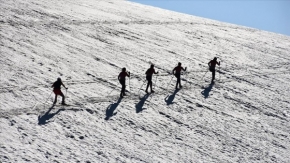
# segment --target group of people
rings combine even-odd
[[[56,82],[52,85],[55,96],[54,104],[56,104],[58,95],[62,96],[62,103],[60,104],[66,105],[65,102],[65,97],[61,90],[61,86],[66,87],[64,88],[69,89],[62,83],[61,78],[58,78]],[[119,81],[122,86],[120,96],[121,98],[125,96],[126,82],[126,77],[130,77],[130,72],[128,72],[127,73],[126,68],[122,68],[122,71],[119,73],[118,78]],[[149,69],[145,72],[146,76],[146,80],[148,81],[145,92],[149,94],[148,89],[150,86],[150,92],[154,94],[154,90],[152,88],[152,78],[153,74],[157,74],[160,72],[156,72],[154,68],[154,65],[152,64]],[[183,68],[181,63],[179,61],[178,66],[176,66],[172,71],[172,73],[176,78],[177,79],[175,88],[177,89],[179,88],[177,87],[182,88],[181,81],[181,71],[186,71],[187,69],[187,67]],[[209,62],[208,61],[209,71],[213,72],[212,73],[212,78],[211,83],[213,83],[215,79],[215,69],[216,65],[220,65],[220,62],[217,61],[217,57],[214,58],[214,59]]]

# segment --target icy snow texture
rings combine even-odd
[[[20,0],[0,0],[0,53],[1,57],[0,104],[0,162],[166,162],[220,162],[274,162],[285,163],[290,162],[290,116],[289,91],[290,37],[259,30],[192,16],[119,0],[104,1],[100,0]],[[50,86],[60,76],[69,90],[63,90],[67,97],[66,102],[72,106],[63,107],[59,106],[51,107],[53,96]],[[155,64],[156,70],[160,72],[154,85],[156,93],[147,97],[144,93],[144,73],[151,63]],[[122,67],[126,67],[132,74],[130,81],[127,79],[128,96],[123,99],[118,99],[120,88],[117,77]],[[174,90],[175,79],[170,73],[179,61],[190,71],[183,75],[182,84],[186,87],[178,91]],[[217,82],[213,85],[208,84],[212,75],[207,73],[207,62],[216,56],[221,60],[221,67],[217,69]]]

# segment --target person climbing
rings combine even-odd
[[[154,93],[154,90],[152,88],[152,78],[153,74],[158,74],[158,72],[155,72],[154,65],[152,64],[150,68],[147,70],[145,74],[146,74],[146,79],[148,82],[145,92],[148,93],[148,88],[150,85],[151,93]]]
[[[125,92],[126,84],[125,80],[126,76],[130,77],[130,72],[127,73],[126,70],[126,68],[122,68],[122,73],[121,71],[118,77],[118,79],[121,85],[122,85],[121,94],[120,92],[120,97],[124,97],[126,95]]]
[[[62,96],[62,103],[60,104],[65,105],[66,105],[65,101],[65,97],[61,90],[61,86],[62,86],[66,89],[68,89],[62,82],[61,78],[57,78],[57,81],[53,82],[55,83],[50,87],[53,87],[53,91],[55,95],[55,98],[53,104],[55,105],[57,101],[57,97],[58,95]]]
[[[176,89],[178,89],[178,84],[180,89],[181,87],[182,89],[181,81],[180,77],[181,79],[181,70],[186,71],[187,67],[185,67],[185,69],[182,67],[180,62],[179,62],[177,67],[174,68],[172,72],[175,76],[177,79],[176,85]]]
[[[215,58],[208,63],[209,69],[210,72],[211,70],[212,74],[212,78],[211,83],[213,83],[215,79],[215,69],[216,65],[220,65],[220,62],[217,62],[217,57],[213,57]]]

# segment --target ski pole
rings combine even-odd
[[[52,90],[50,94],[44,103],[44,108],[46,108],[46,103],[50,97],[53,91]],[[38,101],[33,108],[34,109],[38,103]]]
[[[155,89],[156,84],[158,76],[157,74],[156,76],[153,89]]]
[[[129,92],[131,92],[131,90],[130,79],[131,75],[129,71],[130,76],[129,77]]]
[[[221,65],[219,65],[219,77],[218,81],[220,81],[221,75],[220,73]],[[220,61],[221,61],[220,57],[219,56]],[[220,63],[221,62],[219,62],[219,63]]]
[[[140,88],[138,92],[139,96],[140,99],[141,97],[140,96],[140,92],[142,88],[146,81],[145,79],[144,81]]]
[[[46,103],[50,97],[53,91],[51,91],[50,95],[49,95],[44,104],[46,104]]]
[[[206,75],[208,71],[206,71],[206,72],[201,79],[202,81],[205,75]]]
[[[172,76],[167,86],[166,91],[168,91],[168,88],[171,83],[172,80],[174,76],[172,74]]]
[[[187,85],[188,81],[188,73],[190,72],[186,71],[185,73],[185,77],[186,81],[184,85],[184,87]]]

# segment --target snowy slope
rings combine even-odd
[[[178,13],[120,0],[62,0],[38,1],[26,0],[20,1],[0,0],[0,60],[1,64],[0,97],[0,162],[194,162],[274,162],[285,163],[290,162],[290,107],[289,94],[290,37],[273,33]],[[50,86],[60,76],[69,90],[63,90],[67,97],[66,101],[73,106],[52,106],[53,95]],[[155,89],[156,93],[147,97],[144,93],[144,73],[152,62],[160,73],[157,78]],[[120,85],[116,78],[123,66],[132,73],[130,82],[127,78],[127,88],[130,92],[130,96],[119,100]],[[170,73],[179,61],[184,65],[190,72],[183,75],[182,82],[185,88],[178,91],[174,90],[175,79]],[[213,85],[208,84],[212,75],[207,70],[207,62],[216,56],[221,60],[221,67],[217,69],[217,82]]]

